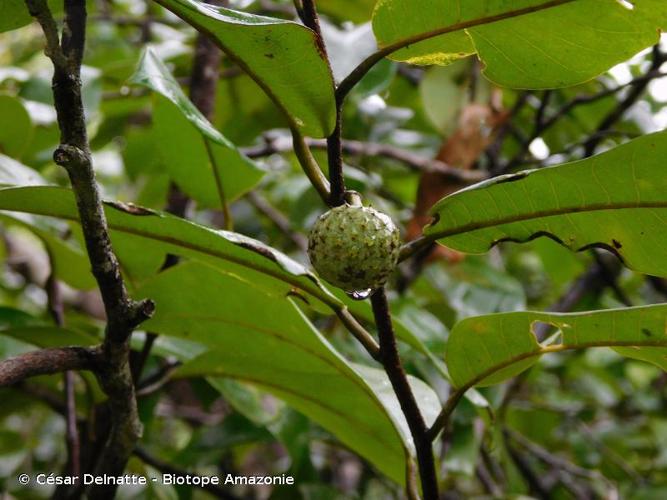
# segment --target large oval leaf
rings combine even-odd
[[[623,356],[648,361],[667,371],[667,304],[581,313],[548,313],[526,312],[506,313],[469,318],[457,324],[451,332],[447,348],[446,359],[452,380],[458,388],[496,384],[516,375],[532,365],[544,354],[591,347],[611,347]],[[538,322],[551,324],[560,330],[560,341],[551,345],[539,344],[532,329]]]
[[[142,54],[137,70],[130,80],[134,83],[144,86],[157,93],[153,110],[153,127],[161,159],[173,180],[190,196],[207,207],[219,207],[222,200],[233,201],[256,185],[264,174],[263,170],[251,160],[246,157],[204,117],[184,93],[176,80],[164,64],[149,47]]]
[[[396,482],[404,482],[406,449],[412,454],[412,442],[398,403],[383,372],[369,368],[352,366],[323,338],[289,298],[277,299],[243,277],[217,270],[205,265],[191,262],[177,266],[157,276],[141,289],[141,295],[150,296],[156,303],[156,315],[144,325],[150,330],[200,343],[210,349],[181,367],[176,376],[224,376],[251,383],[281,398],[337,436],[341,441],[367,459]],[[435,419],[440,406],[436,394],[422,382],[412,379],[415,392],[429,422]]]
[[[290,21],[244,13],[191,0],[155,0],[201,31],[208,33],[230,57],[234,59],[264,90],[287,115],[292,123],[302,129],[303,134],[317,137],[326,137],[333,131],[335,119],[335,107],[333,79],[330,70],[314,33],[306,27]]]
[[[381,46],[407,47],[391,55],[395,59],[420,64],[445,64],[476,52],[485,65],[484,74],[498,84],[518,88],[547,88],[568,86],[587,81],[659,40],[659,29],[667,27],[667,4],[661,0],[641,0],[633,3],[609,0],[428,0],[417,2],[410,0],[380,0],[374,14],[374,30]]]
[[[563,165],[505,176],[481,183],[447,197],[436,204],[431,212],[437,220],[424,229],[427,236],[461,252],[482,253],[502,241],[525,242],[541,236],[549,237],[576,251],[595,246],[603,247],[619,255],[629,267],[642,272],[659,276],[667,276],[667,261],[664,257],[667,246],[667,178],[663,159],[667,156],[667,131],[643,137],[592,158]]]

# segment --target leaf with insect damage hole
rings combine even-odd
[[[623,356],[649,362],[667,371],[667,304],[656,305],[610,310],[576,313],[553,313],[523,312],[505,313],[469,318],[458,323],[451,332],[446,351],[446,360],[451,377],[456,387],[493,385],[515,376],[531,366],[544,354],[593,347],[610,347]],[[554,343],[552,337],[541,342],[536,338],[537,329],[540,324],[552,325],[560,331],[558,340]]]

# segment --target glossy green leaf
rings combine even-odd
[[[273,287],[276,294],[289,292],[293,287],[302,290],[333,308],[339,308],[343,305],[320,285],[319,281],[307,268],[278,251],[258,241],[236,233],[212,229],[180,218],[130,205],[107,203],[106,214],[113,241],[120,239],[141,243],[148,249],[158,248],[163,252],[203,260],[264,279],[266,289]],[[19,211],[77,221],[78,215],[71,190],[53,187],[0,188],[0,210]]]
[[[496,384],[514,376],[536,363],[540,355],[592,347],[610,347],[624,356],[647,361],[667,371],[667,304],[580,313],[560,313],[514,312],[469,318],[458,323],[451,332],[447,348],[446,361],[453,381],[457,387],[480,386]],[[547,323],[560,329],[560,340],[556,343],[538,342],[533,329],[538,323]]]
[[[199,30],[210,34],[225,52],[247,71],[272,99],[286,114],[292,124],[302,129],[303,134],[317,137],[327,137],[334,129],[335,105],[331,73],[313,32],[301,25],[290,21],[255,15],[206,4],[195,0],[155,0]]]
[[[576,251],[596,246],[605,248],[619,255],[628,267],[649,274],[667,277],[667,261],[664,257],[667,246],[667,177],[664,172],[664,158],[667,153],[667,133],[663,132],[640,138],[592,158],[558,166],[504,176],[480,183],[443,199],[434,206],[432,213],[437,220],[425,228],[425,235],[462,252],[483,253],[502,241],[524,242],[543,236],[549,237]]]
[[[153,128],[161,161],[174,181],[190,196],[205,206],[212,207],[219,207],[224,199],[231,202],[255,186],[263,176],[264,171],[252,161],[246,157],[204,117],[184,93],[176,80],[156,54],[149,48],[143,52],[137,70],[131,79],[133,83],[142,85],[157,93],[153,110]]]
[[[476,53],[485,65],[484,74],[495,83],[516,88],[548,88],[569,86],[589,80],[659,40],[659,29],[667,27],[667,4],[661,0],[641,0],[633,3],[609,0],[431,0],[420,2],[409,0],[380,0],[374,13],[374,30],[381,46],[408,47],[393,53],[392,58],[417,64],[443,64]]]
[[[251,383],[279,397],[324,427],[394,480],[402,483],[405,471],[405,450],[412,448],[408,430],[397,401],[383,371],[349,365],[318,332],[290,299],[279,299],[267,294],[253,282],[232,273],[226,273],[198,263],[186,263],[160,274],[140,290],[141,294],[152,297],[157,306],[155,316],[144,325],[147,329],[197,342],[211,349],[178,369],[177,376],[223,376]],[[429,423],[435,419],[440,405],[434,392],[423,383],[413,379],[416,396]]]

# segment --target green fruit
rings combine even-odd
[[[331,209],[319,218],[310,232],[308,253],[313,266],[320,276],[330,283],[349,292],[377,288],[383,285],[397,265],[400,248],[400,233],[390,217],[369,207],[346,205]]]

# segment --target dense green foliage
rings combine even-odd
[[[400,355],[425,426],[441,431],[443,405],[448,426],[433,442],[440,489],[449,498],[495,497],[660,499],[667,496],[667,255],[667,144],[664,73],[667,49],[656,34],[667,27],[667,8],[663,0],[426,0],[318,1],[324,45],[316,32],[299,21],[291,1],[233,1],[217,8],[197,0],[89,1],[82,83],[89,140],[113,247],[132,297],[153,299],[156,313],[138,328],[130,340],[143,436],[125,470],[150,477],[169,467],[202,475],[290,474],[295,486],[222,488],[242,498],[403,498],[420,448],[391,375],[370,346],[378,335],[377,306],[320,280],[307,258],[307,234],[326,207],[328,165],[334,172],[337,109],[342,122],[345,186],[362,194],[363,202],[390,216],[402,232],[401,262],[386,285]],[[77,204],[66,174],[51,157],[60,140],[43,33],[21,0],[0,1],[0,361],[41,348],[97,345],[104,339],[105,313],[89,265]],[[17,484],[18,474],[61,473],[68,468],[62,375],[47,375],[0,389],[0,489],[15,498],[47,498],[55,488]],[[73,385],[83,454],[107,396],[94,375],[81,370]],[[198,29],[223,49],[207,111],[197,98]],[[145,488],[120,488],[120,498],[210,498],[224,493],[151,482]],[[421,240],[408,241],[420,207],[435,193]],[[63,325],[53,323],[54,299],[65,308]],[[62,2],[48,1],[57,22],[63,21]],[[364,240],[357,227],[336,239]],[[177,200],[188,200],[180,214]]]

